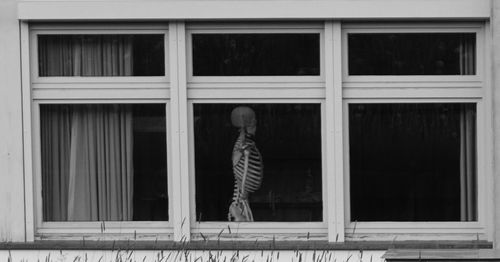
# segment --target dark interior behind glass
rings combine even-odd
[[[306,34],[294,34],[285,33],[281,34],[192,34],[193,56],[193,76],[274,76],[281,75],[285,76],[300,75],[320,75],[320,47],[319,34],[310,33]]]
[[[262,156],[264,168],[263,181],[260,189],[250,194],[249,200],[255,221],[322,221],[322,209],[321,122],[320,104],[244,104],[254,109],[257,120],[257,129],[255,137],[255,143]],[[195,165],[196,199],[196,220],[201,221],[228,221],[228,208],[232,200],[233,186],[233,174],[231,158],[234,144],[238,136],[239,130],[231,124],[231,111],[241,104],[194,104]]]
[[[350,33],[348,36],[348,69],[349,75],[475,75],[476,71],[476,38],[475,33]]]
[[[350,194],[351,221],[476,221],[476,145],[475,104],[432,104],[349,104],[349,113]]]

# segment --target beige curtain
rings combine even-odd
[[[133,160],[132,111],[130,105],[75,105],[71,106],[50,106],[48,110],[43,110],[42,122],[43,176],[44,216],[45,221],[123,221],[132,220],[133,186]]]
[[[42,183],[43,205],[43,213],[44,221],[63,221],[67,220],[68,193],[69,179],[69,153],[71,137],[71,113],[67,109],[60,106],[52,107],[44,106],[44,110],[41,110],[41,137],[42,151],[41,155],[42,161]]]
[[[42,105],[41,115],[42,169],[42,188],[44,221],[86,221],[109,220],[132,220],[133,173],[132,136],[132,111],[130,105]],[[40,76],[125,76],[132,75],[133,53],[132,36],[122,35],[62,35],[56,36],[48,35],[39,37],[40,57]]]
[[[476,48],[475,42],[475,38],[473,37],[467,37],[467,35],[463,35],[460,40],[459,52],[460,54],[460,75],[474,75],[475,73],[475,59],[476,61],[475,52],[475,46]]]
[[[476,132],[475,109],[465,104],[461,113],[460,130],[460,175],[461,217],[460,215],[461,221],[472,221],[476,220],[476,164]]]
[[[47,35],[39,37],[39,72],[40,76],[129,76],[133,75],[133,36],[129,35]]]

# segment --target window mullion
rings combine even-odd
[[[170,54],[171,94],[172,154],[172,177],[173,183],[171,195],[173,199],[172,218],[174,229],[174,241],[187,241],[190,237],[190,214],[188,162],[187,113],[186,69],[185,44],[185,25],[181,22],[171,22],[169,31],[170,47]]]
[[[325,73],[325,81],[326,123],[326,158],[334,161],[326,161],[327,187],[327,212],[328,238],[329,242],[344,242],[344,236],[343,175],[342,116],[342,74],[341,67],[342,63],[341,56],[341,26],[340,22],[327,21],[325,24]]]

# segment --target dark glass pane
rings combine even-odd
[[[475,104],[349,104],[350,180],[351,212],[351,221],[476,221],[476,113]]]
[[[166,150],[166,134],[165,105],[159,104],[91,104],[87,105],[40,105],[41,140],[43,221],[168,221],[168,204]]]
[[[248,176],[261,184],[257,190],[248,190],[248,201],[255,221],[322,221],[321,150],[321,135],[320,104],[194,104],[196,207],[197,221],[228,221],[228,214],[234,193],[235,177],[232,160],[234,157],[233,148],[242,130],[232,124],[232,110],[241,106],[249,107],[254,111],[256,120],[256,133],[245,140],[250,144],[252,140],[260,153],[260,159],[249,152],[249,166],[249,174],[263,165],[263,172]],[[236,158],[238,165],[244,166],[244,158]]]
[[[319,75],[320,69],[320,51],[319,34],[193,34],[192,38],[193,48],[193,76],[267,76],[282,75],[286,76],[299,75]]]
[[[165,76],[164,43],[164,35],[142,35],[38,35],[38,44],[39,76],[157,76]]]
[[[349,75],[474,75],[476,71],[476,39],[474,33],[359,33],[348,34],[348,53]]]

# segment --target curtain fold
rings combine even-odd
[[[44,221],[77,221],[132,220],[133,188],[133,145],[132,110],[131,105],[48,105],[46,110],[41,110],[42,176]],[[97,35],[65,35],[56,37],[40,38],[41,54],[40,75],[55,76],[125,76],[132,75],[133,54],[132,36],[124,35],[101,36]]]
[[[50,106],[50,110],[42,110],[42,144],[43,152],[42,167],[44,207],[44,221],[132,221],[133,207],[133,125],[131,105],[84,105],[62,106]]]
[[[475,141],[476,139],[476,131],[475,110],[468,106],[463,106],[461,114],[460,129],[460,187],[461,213],[460,215],[461,221],[476,221],[476,182],[475,178],[476,170],[476,145]]]
[[[133,75],[133,35],[59,35],[61,36],[39,37],[39,76],[129,76]]]
[[[459,51],[460,57],[459,55],[460,63],[460,75],[474,75],[475,73],[475,59],[476,61],[475,52],[475,38],[468,37],[463,35],[460,39]]]

